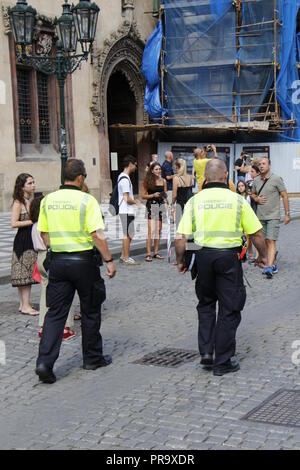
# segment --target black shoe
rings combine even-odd
[[[206,366],[212,366],[213,364],[213,355],[208,353],[206,353],[202,355],[201,356],[200,364]]]
[[[52,384],[56,382],[56,377],[53,372],[52,368],[44,364],[40,364],[36,367],[35,372],[39,377],[39,380],[43,382],[43,383]]]
[[[217,376],[222,376],[225,374],[238,371],[240,368],[240,366],[237,360],[236,359],[232,359],[226,363],[215,367],[213,370],[213,374]]]
[[[95,370],[101,367],[105,367],[111,364],[112,362],[112,357],[109,355],[104,355],[106,356],[102,356],[102,357],[97,363],[93,364],[83,364],[83,369],[88,370]]]

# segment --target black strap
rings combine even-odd
[[[270,175],[270,177],[266,179],[265,180],[263,184],[257,194],[257,196],[259,196],[264,187],[271,177],[273,175]]]
[[[126,176],[122,176],[122,177],[118,179],[117,184],[119,184],[119,182],[123,179],[128,179],[129,183],[132,184],[130,178]]]
[[[132,187],[132,183],[129,177],[130,176],[123,176],[120,178],[118,178],[117,183],[118,186],[119,184],[119,182],[123,179],[128,179],[129,182]],[[119,202],[118,205],[120,207],[122,203],[123,199],[124,201],[124,196],[122,196],[122,199],[119,205]],[[119,188],[118,189],[119,191]]]
[[[179,176],[179,178],[183,183],[184,186],[180,186],[182,187],[186,187],[186,183],[185,182],[181,176]]]

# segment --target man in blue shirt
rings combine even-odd
[[[174,173],[172,164],[173,160],[173,154],[170,150],[165,153],[165,160],[163,164],[162,165],[162,176],[167,182],[167,191],[172,191],[173,187],[173,183]]]

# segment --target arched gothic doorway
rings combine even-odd
[[[138,172],[133,179],[135,193],[141,190],[145,167],[151,153],[155,153],[154,145],[147,132],[137,132],[117,130],[113,131],[109,126],[114,123],[121,123],[142,125],[147,123],[148,119],[144,109],[144,92],[145,84],[141,72],[142,59],[144,46],[132,25],[128,29],[127,25],[111,36],[111,41],[106,41],[104,49],[94,54],[94,68],[95,72],[93,85],[94,91],[91,109],[93,114],[94,122],[98,129],[99,139],[100,174],[100,196],[102,201],[107,199],[116,178],[117,173],[111,173],[111,153],[119,153],[119,163],[126,152],[132,154],[138,159]]]
[[[111,170],[110,174],[113,186],[116,184],[118,175],[122,169],[122,165],[124,157],[129,154],[138,159],[136,133],[123,131],[120,129],[113,129],[109,126],[113,124],[136,124],[137,120],[136,111],[137,104],[133,93],[126,77],[121,70],[116,70],[111,76],[108,83],[107,96],[107,112],[109,139],[110,153],[117,153],[118,171]],[[132,177],[134,193],[138,193],[138,171]]]

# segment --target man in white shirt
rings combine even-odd
[[[130,254],[130,247],[131,241],[134,235],[134,221],[135,215],[134,206],[140,204],[139,199],[134,199],[132,183],[129,176],[137,170],[137,161],[133,156],[129,155],[124,158],[123,165],[123,172],[119,175],[118,180],[119,213],[122,225],[123,231],[122,253],[119,262],[125,265],[138,265],[139,263],[129,256]]]

